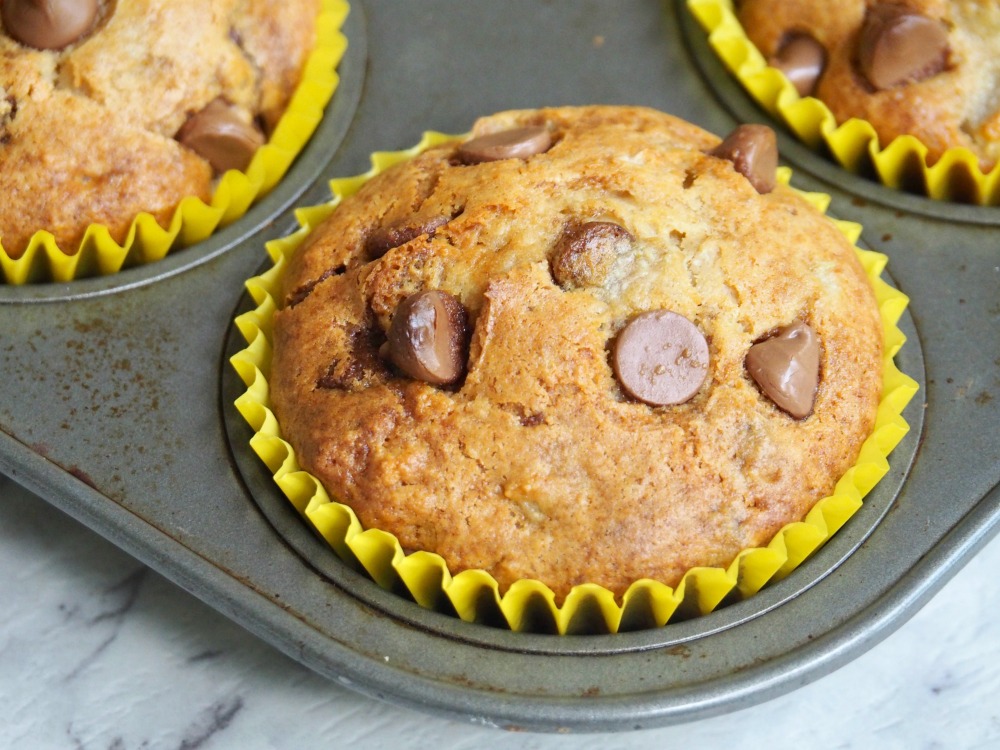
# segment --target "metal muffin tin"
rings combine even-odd
[[[0,289],[0,469],[277,647],[340,684],[400,704],[484,724],[540,730],[618,730],[674,723],[745,707],[807,683],[869,648],[913,614],[1000,526],[1000,210],[945,205],[893,192],[845,173],[782,133],[778,141],[798,187],[832,194],[831,214],[864,224],[863,243],[890,256],[890,279],[912,298],[901,325],[909,340],[896,361],[922,388],[905,413],[912,430],[890,458],[891,471],[847,526],[791,576],[749,600],[701,617],[634,634],[570,637],[514,634],[423,610],[348,569],[305,527],[248,446],[249,430],[231,404],[243,388],[227,360],[242,344],[232,318],[250,305],[243,282],[266,266],[263,243],[296,227],[292,209],[328,199],[327,179],[364,172],[371,152],[409,147],[425,129],[462,133],[479,114],[515,107],[597,103],[645,104],[670,112],[723,135],[740,121],[768,121],[715,60],[681,2],[423,0],[355,0],[345,30],[350,46],[340,68],[342,81],[318,133],[280,186],[245,217],[210,240],[149,266],[76,283]]]

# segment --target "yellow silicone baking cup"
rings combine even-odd
[[[906,338],[896,325],[909,299],[879,278],[888,260],[884,254],[855,249],[875,291],[883,323],[885,350],[882,364],[883,392],[874,429],[862,447],[856,464],[845,473],[832,495],[819,501],[802,521],[785,525],[766,547],[743,550],[727,568],[700,567],[689,570],[675,589],[653,580],[636,580],[619,602],[610,591],[593,583],[574,586],[560,607],[552,591],[538,580],[518,580],[501,596],[497,582],[483,570],[465,570],[453,576],[439,555],[421,551],[405,554],[394,536],[378,529],[364,530],[351,508],[331,499],[318,479],[301,469],[291,446],[284,439],[270,405],[268,380],[271,360],[272,316],[276,308],[275,297],[288,260],[309,233],[367,180],[396,163],[456,137],[427,132],[419,144],[408,151],[375,153],[368,173],[331,181],[332,202],[298,210],[299,231],[266,245],[273,267],[245,284],[257,306],[234,321],[248,345],[230,359],[247,389],[234,404],[255,433],[249,443],[292,504],[348,565],[365,572],[383,588],[402,594],[424,607],[452,614],[462,619],[522,631],[565,634],[608,633],[662,626],[673,618],[685,618],[713,611],[719,604],[749,597],[770,581],[781,579],[809,557],[861,507],[863,498],[889,470],[887,457],[910,428],[900,413],[918,390],[917,383],[897,369],[893,360]],[[860,224],[833,221],[849,240],[856,244],[861,232]],[[829,202],[828,195],[802,194],[824,214]],[[778,180],[788,185],[792,172],[781,167]]]
[[[764,56],[749,39],[734,12],[732,0],[687,0],[688,8],[707,32],[710,46],[755,100],[774,118],[785,125],[806,145],[817,150],[824,146],[841,166],[855,174],[876,176],[881,183],[894,189],[920,193],[937,200],[992,206],[1000,205],[1000,166],[983,173],[977,157],[968,149],[957,147],[947,150],[934,164],[928,164],[928,148],[913,135],[901,135],[882,147],[872,123],[855,117],[839,124],[830,109],[820,100],[810,96],[802,97],[782,72],[769,66]]]
[[[64,282],[89,276],[114,274],[123,268],[162,260],[173,248],[190,246],[205,239],[242,216],[259,199],[266,195],[281,179],[320,123],[325,107],[340,81],[336,69],[347,47],[347,40],[340,30],[349,12],[346,0],[323,0],[317,21],[316,43],[305,64],[300,82],[268,142],[257,150],[246,171],[228,170],[218,181],[209,205],[194,195],[183,198],[175,210],[168,228],[164,229],[151,214],[141,213],[134,219],[123,244],[116,243],[105,225],[91,224],[73,253],[60,249],[51,233],[42,229],[34,233],[23,255],[16,259],[11,258],[0,244],[0,271],[5,282],[11,284],[53,281]]]

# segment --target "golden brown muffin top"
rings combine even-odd
[[[286,270],[280,311],[275,312],[271,399],[284,436],[293,444],[301,465],[320,479],[332,497],[353,507],[364,525],[394,532],[405,548],[440,552],[454,571],[485,568],[506,588],[517,578],[539,578],[562,597],[574,583],[595,582],[621,594],[630,583],[645,576],[673,585],[693,565],[727,565],[740,549],[765,543],[784,523],[801,519],[851,465],[872,427],[879,397],[882,330],[872,291],[851,247],[836,227],[796,193],[781,185],[762,195],[728,158],[710,155],[720,139],[676,118],[649,109],[599,106],[500,113],[476,122],[473,137],[532,127],[546,131],[550,145],[537,153],[474,163],[455,145],[433,148],[369,181],[308,237]],[[635,398],[621,381],[620,341],[637,320],[660,312],[682,317],[707,345],[707,362],[683,350],[705,376],[686,402],[658,406]],[[464,368],[456,381],[438,385],[416,377],[391,357],[393,329],[415,295],[429,292],[455,299],[465,314]],[[818,339],[818,383],[809,416],[797,418],[777,406],[749,373],[745,361],[751,348],[796,322],[808,325]],[[584,226],[604,226],[605,240],[573,244]],[[438,310],[445,330],[462,329],[446,311]]]

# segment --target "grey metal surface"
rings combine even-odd
[[[1000,528],[1000,210],[938,206],[851,179],[782,135],[781,151],[796,171],[795,185],[832,194],[832,214],[864,223],[866,244],[890,255],[891,278],[913,301],[901,325],[910,339],[897,361],[923,388],[905,414],[915,428],[892,457],[892,471],[845,529],[791,577],[754,598],[699,619],[628,635],[561,638],[506,633],[426,612],[345,569],[298,521],[246,444],[247,429],[230,405],[240,388],[226,360],[237,345],[232,316],[247,305],[242,283],[265,263],[263,243],[295,226],[289,206],[318,203],[328,196],[325,179],[366,171],[369,152],[409,147],[424,129],[463,132],[479,114],[510,107],[595,103],[645,104],[674,113],[722,134],[739,120],[764,119],[718,67],[678,3],[552,1],[372,0],[354,4],[346,29],[351,44],[341,68],[343,80],[319,135],[277,193],[216,239],[151,266],[103,279],[21,289],[0,288],[0,469],[275,645],[325,675],[370,695],[476,722],[544,730],[628,729],[688,720],[751,705],[819,677],[874,644],[907,618]]]

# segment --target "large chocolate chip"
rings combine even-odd
[[[531,126],[502,131],[474,138],[460,145],[457,152],[459,160],[467,164],[473,164],[512,158],[526,159],[531,156],[547,151],[552,146],[552,138],[547,128],[540,126]]]
[[[904,83],[919,81],[941,72],[946,64],[948,45],[947,30],[943,23],[920,14],[904,6],[886,3],[874,5],[867,13],[859,36],[858,63],[862,73],[875,89],[887,89]]]
[[[264,136],[258,128],[242,119],[237,110],[222,99],[217,98],[191,117],[182,127],[176,137],[178,141],[208,161],[216,172],[221,174],[229,169],[245,170],[257,149],[264,143]]]
[[[626,393],[636,399],[655,406],[682,404],[692,398],[707,377],[709,357],[708,345],[704,336],[695,325],[682,315],[669,311],[652,311],[637,316],[619,334],[613,351],[613,368],[621,386]]]
[[[365,255],[370,261],[383,256],[387,251],[400,246],[424,234],[433,235],[436,230],[448,222],[449,218],[445,216],[437,216],[428,219],[420,220],[414,219],[373,230],[368,236],[365,242]]]
[[[468,342],[467,319],[464,308],[454,296],[439,290],[426,290],[407,297],[396,310],[383,351],[384,356],[406,374],[415,379],[437,385],[451,384],[458,380],[464,372]]]
[[[625,228],[612,222],[594,221],[585,223],[565,233],[556,245],[551,261],[552,274],[557,283],[567,288],[574,288],[600,285],[605,281],[617,257],[627,252],[634,238]]]
[[[798,322],[778,330],[776,335],[752,346],[746,355],[745,362],[747,370],[766,396],[772,400],[778,407],[799,420],[812,413],[818,384],[819,368],[819,342],[814,330],[805,323]]]
[[[822,44],[808,34],[794,33],[784,42],[778,51],[769,61],[770,65],[782,71],[794,86],[801,97],[813,93],[826,64],[826,51]]]
[[[776,135],[770,127],[757,124],[742,124],[731,133],[709,154],[731,161],[737,172],[744,175],[755,189],[762,194],[771,192],[776,184],[776,173],[778,158]]]
[[[0,5],[0,15],[5,29],[10,36],[23,44],[42,50],[59,50],[79,40],[91,29],[99,10],[98,0],[4,0]]]

